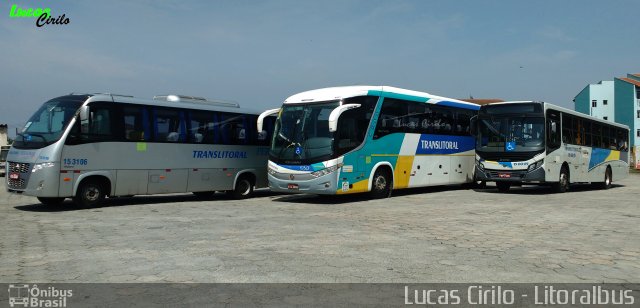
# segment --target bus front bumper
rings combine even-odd
[[[497,170],[485,169],[481,170],[477,165],[475,169],[476,180],[480,181],[491,182],[506,182],[529,183],[541,183],[545,182],[545,172],[544,167],[540,167],[530,172],[526,170]]]
[[[313,178],[310,174],[298,175],[293,175],[293,179],[286,180],[281,178],[286,174],[279,174],[275,176],[271,174],[268,175],[269,187],[272,191],[288,193],[302,193],[331,195],[336,194],[337,188],[337,172],[333,172],[316,178]]]
[[[12,193],[36,197],[58,197],[60,166],[56,163],[19,163],[22,164],[28,164],[28,168],[24,172],[20,172],[17,179],[11,179],[11,172],[7,172],[5,179],[6,190],[10,193]]]

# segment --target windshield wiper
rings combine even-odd
[[[482,121],[491,132],[501,137],[506,138],[506,136],[501,133],[494,127],[487,122],[487,120],[482,120]]]

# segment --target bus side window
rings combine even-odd
[[[260,145],[269,145],[271,141],[275,123],[276,117],[274,116],[269,116],[264,119],[263,126],[263,132],[258,135],[257,139],[257,144]]]
[[[583,132],[584,140],[583,145],[587,146],[591,146],[592,142],[591,125],[591,121],[584,119],[582,121],[583,128]]]
[[[115,139],[113,135],[112,126],[112,115],[111,108],[103,107],[91,107],[89,114],[89,131],[87,137],[91,140],[110,141]]]
[[[211,112],[199,111],[189,111],[189,119],[188,138],[189,142],[194,143],[206,143],[210,144],[213,143],[214,136],[213,125],[213,115]]]
[[[459,135],[466,136],[470,134],[470,120],[473,115],[471,111],[459,109],[456,116],[457,117],[456,122],[454,134]]]
[[[560,139],[561,128],[560,123],[560,113],[556,111],[549,110],[547,113],[547,145],[549,152],[559,148],[561,144]]]
[[[628,149],[628,133],[626,133],[626,130],[618,128],[616,131],[617,146],[617,150],[623,151],[627,151]]]
[[[562,116],[562,142],[566,144],[574,144],[574,141],[572,131],[572,121],[573,117],[567,114],[563,113]]]
[[[612,139],[612,134],[611,129],[615,130],[615,129],[606,124],[602,124],[603,130],[603,134],[602,132],[603,137],[602,144],[602,148],[611,149],[615,149],[613,140]]]
[[[601,143],[602,137],[602,128],[600,123],[595,122],[593,123],[592,124],[592,147],[596,147],[597,148],[602,147],[602,141]]]
[[[173,109],[156,108],[153,113],[154,133],[154,140],[158,142],[184,142],[186,135],[186,126],[184,122],[184,117],[183,112]]]
[[[403,132],[403,117],[406,116],[406,103],[395,99],[385,98],[381,109],[377,125],[375,131],[374,136],[374,140],[390,134],[398,132]]]
[[[144,141],[149,140],[149,133],[144,133],[149,131],[148,125],[148,121],[149,120],[145,119],[147,112],[145,112],[144,107],[138,106],[127,106],[123,108],[124,136],[124,140],[133,141]]]

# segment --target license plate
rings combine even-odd
[[[19,179],[19,173],[10,173],[9,178],[15,180]]]
[[[497,175],[501,178],[510,178],[511,176],[511,174],[507,173],[500,173]]]
[[[288,184],[287,187],[288,189],[297,190],[299,189],[299,185],[297,184]]]

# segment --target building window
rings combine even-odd
[[[638,129],[637,132],[637,137],[640,137],[640,129]]]
[[[603,100],[603,105],[608,105],[608,100]]]
[[[604,116],[603,118],[604,120],[608,120],[608,116]]]
[[[592,103],[592,107],[597,107],[597,100],[592,100],[591,103]]]
[[[640,110],[638,110],[637,113],[637,118],[640,118]]]

